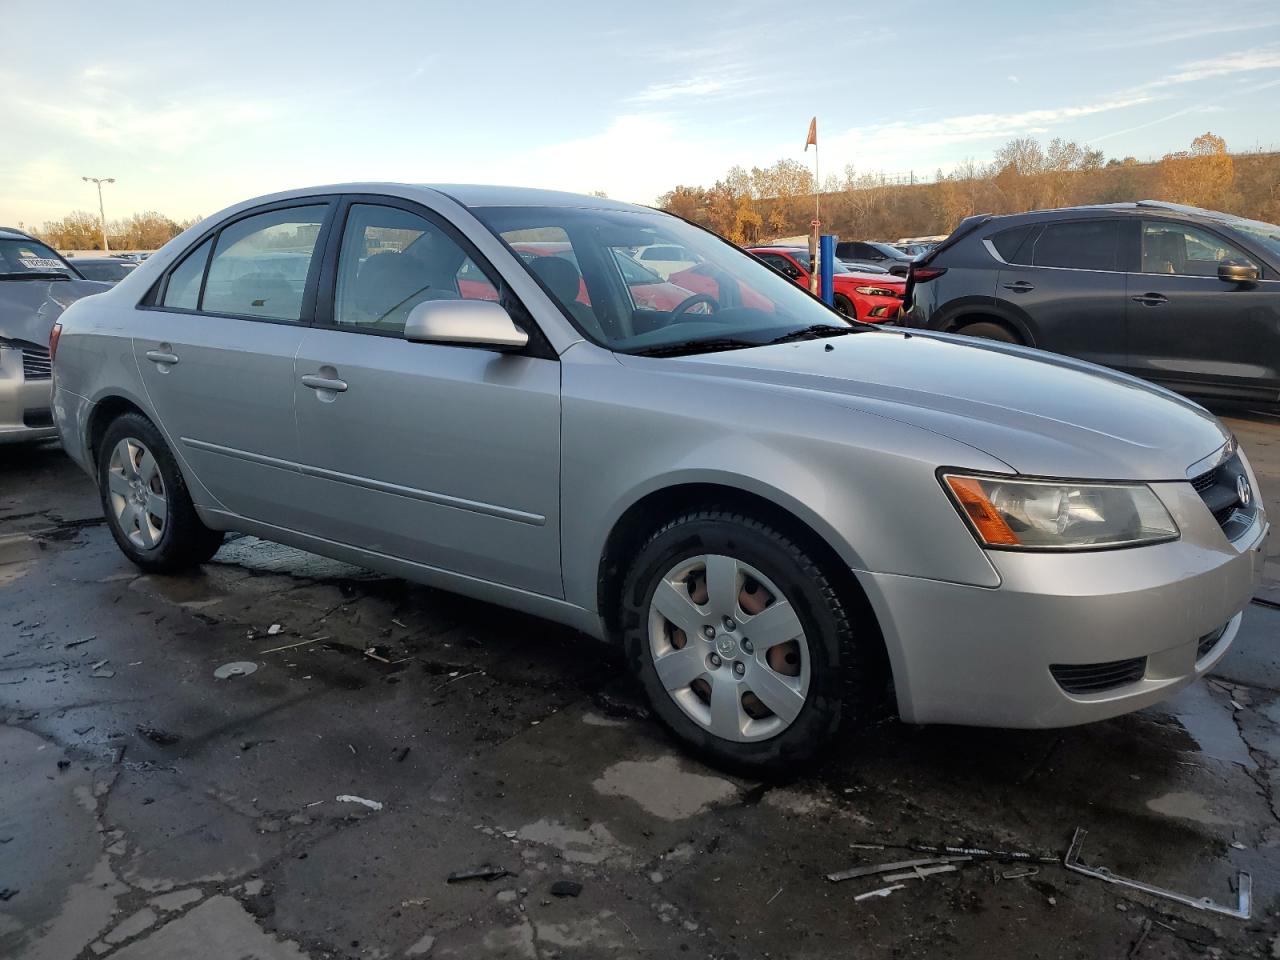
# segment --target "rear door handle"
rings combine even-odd
[[[1006,289],[1017,292],[1028,292],[1035,289],[1034,284],[1024,280],[1020,280],[1001,284]]]
[[[179,357],[175,354],[158,350],[148,350],[145,354],[146,358],[154,363],[172,365],[179,363]]]
[[[1135,296],[1130,298],[1135,302],[1148,306],[1157,306],[1168,302],[1168,298],[1163,295],[1156,293],[1146,293],[1146,294]]]
[[[317,390],[325,390],[338,393],[347,391],[349,385],[345,381],[334,378],[328,378],[315,375],[303,375],[300,379],[304,386]]]

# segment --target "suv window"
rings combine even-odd
[[[1025,243],[1035,228],[1036,224],[1025,224],[1006,229],[990,237],[991,243],[996,249],[1002,259],[1011,264],[1024,264],[1029,262],[1030,256],[1030,245]]]
[[[1219,262],[1227,259],[1253,262],[1248,256],[1215,234],[1195,226],[1168,221],[1144,221],[1142,235],[1142,272],[1149,274],[1167,274],[1216,277]]]
[[[423,217],[402,209],[374,204],[353,204],[350,208],[340,250],[333,322],[338,325],[400,334],[411,309],[424,301],[443,299],[497,299],[497,288],[484,272],[442,228]]]
[[[1070,220],[1048,224],[1034,245],[1033,265],[1105,271],[1116,271],[1118,266],[1119,220]]]
[[[291,321],[300,321],[304,293],[320,230],[328,210],[327,204],[282,209],[251,216],[231,224],[220,232],[208,270],[199,309],[208,312]]]

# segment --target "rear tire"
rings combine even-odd
[[[174,573],[197,565],[211,558],[223,541],[223,533],[208,529],[198,517],[175,458],[157,428],[139,413],[124,413],[107,426],[98,451],[98,479],[100,495],[109,528],[122,552],[135,564],[147,572]]]
[[[979,321],[962,326],[956,331],[962,334],[1010,344],[1025,345],[1024,341],[1017,335],[1001,324],[988,321]]]
[[[656,713],[677,738],[708,762],[753,775],[793,773],[819,759],[843,724],[869,718],[881,704],[887,678],[882,639],[873,618],[846,604],[825,572],[800,542],[770,524],[737,512],[712,506],[683,514],[655,531],[641,548],[624,582],[621,625],[626,657]]]

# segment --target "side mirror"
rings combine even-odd
[[[1255,265],[1246,261],[1229,259],[1218,262],[1218,278],[1222,281],[1232,283],[1250,283],[1259,280],[1259,270]]]
[[[433,300],[420,303],[411,310],[406,320],[404,332],[405,339],[412,342],[439,343],[507,350],[519,349],[528,345],[528,334],[517,327],[505,309],[497,302],[485,300]]]

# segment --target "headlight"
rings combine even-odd
[[[868,296],[894,297],[901,298],[901,294],[899,291],[889,288],[874,286],[859,286],[854,288],[857,293]]]
[[[944,484],[981,543],[987,547],[1017,550],[1074,550],[1138,546],[1175,539],[1180,535],[1177,527],[1164,505],[1146,484],[1100,483],[1096,484],[943,474]]]

